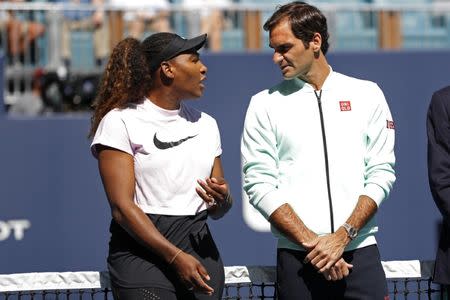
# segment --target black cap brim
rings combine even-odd
[[[203,35],[198,36],[191,39],[186,39],[184,45],[177,54],[178,54],[191,50],[198,50],[203,47],[206,42],[207,34],[203,34]],[[173,56],[174,57],[177,55]]]

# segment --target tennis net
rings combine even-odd
[[[63,300],[81,300],[112,299],[109,276],[108,271],[98,272],[24,273],[16,274],[0,275],[0,300],[49,300],[54,299]],[[413,260],[409,261],[394,261],[382,262],[388,281],[390,299],[430,299],[434,300],[441,299],[448,299],[448,293],[443,286],[432,283],[431,278],[433,267],[433,261],[424,261]],[[276,299],[275,266],[232,266],[225,268],[225,289],[222,299]]]

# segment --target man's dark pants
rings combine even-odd
[[[329,299],[381,300],[385,300],[389,299],[385,274],[381,264],[379,252],[376,244],[358,249],[344,252],[343,257],[346,262],[353,265],[349,275],[343,279],[338,281],[328,281],[310,264],[304,264],[303,261],[307,252],[287,249],[279,248],[277,252],[277,291],[279,300],[292,300],[301,299],[303,300],[316,299],[324,300]]]

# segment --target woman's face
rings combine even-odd
[[[174,78],[173,87],[178,92],[181,99],[192,98],[197,98],[202,96],[205,87],[204,82],[206,78],[207,68],[201,61],[198,52],[182,53],[171,60],[172,71],[174,72]]]

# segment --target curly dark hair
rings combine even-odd
[[[91,128],[89,134],[90,139],[94,136],[100,122],[103,117],[111,110],[115,108],[124,108],[130,103],[138,103],[142,101],[150,89],[151,83],[151,73],[148,66],[148,61],[140,41],[134,38],[128,37],[119,42],[113,50],[101,79],[96,97],[93,103],[94,112],[91,121]]]
[[[294,1],[294,2],[283,5],[277,8],[273,15],[266,21],[263,28],[267,31],[270,31],[283,20],[287,18],[290,23],[292,32],[293,32],[294,36],[301,40],[305,46],[305,48],[309,48],[309,42],[311,42],[315,33],[320,33],[322,40],[321,50],[324,55],[328,52],[329,45],[328,41],[329,37],[326,18],[318,8],[301,1]]]

